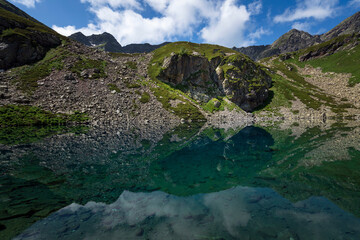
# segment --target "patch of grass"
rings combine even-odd
[[[316,86],[307,82],[297,71],[296,67],[288,63],[280,62],[278,59],[272,62],[275,64],[275,69],[282,72],[289,80],[281,81],[281,85],[278,87],[281,87],[283,92],[286,93],[285,96],[288,100],[295,100],[294,96],[298,99],[308,107],[317,110],[323,105],[331,107],[334,112],[340,113],[346,111],[341,107],[339,107],[333,98],[329,96],[324,93]]]
[[[23,27],[22,29],[35,31],[47,33],[51,33],[52,34],[60,37],[63,39],[65,39],[66,38],[60,35],[55,31],[40,23],[29,19],[18,15],[9,11],[8,11],[1,7],[0,10],[0,15],[2,18],[9,19],[16,22],[20,23],[19,25]]]
[[[134,70],[137,69],[137,63],[132,61],[128,61],[127,63],[126,61],[126,66],[129,67],[129,68]]]
[[[355,48],[348,50],[338,52],[326,57],[313,59],[305,63],[309,64],[314,67],[320,67],[325,72],[347,73],[351,73],[352,77],[349,80],[349,86],[354,86],[360,82],[360,45],[357,45]]]
[[[44,59],[32,65],[24,66],[17,68],[13,70],[18,77],[16,78],[15,82],[18,88],[19,89],[29,94],[34,92],[38,86],[37,81],[49,76],[51,72],[55,70],[59,70],[63,69],[63,59],[64,59],[71,54],[63,47],[57,47],[59,48],[52,49],[48,51]]]
[[[131,83],[127,82],[126,85],[127,88],[139,88],[142,86],[137,83]]]
[[[325,48],[336,42],[340,42],[347,38],[353,39],[344,45],[350,44],[355,41],[359,41],[359,35],[353,35],[355,36],[347,35],[343,35],[331,40],[294,53],[292,58],[285,62],[291,62],[301,67],[305,67],[306,64],[308,64],[315,68],[320,67],[323,72],[349,73],[353,74],[349,81],[349,86],[353,86],[360,82],[360,68],[357,66],[360,66],[360,44],[350,49],[335,52],[334,54],[327,56],[309,60],[305,62],[298,61],[300,55],[304,55],[312,51],[315,51],[322,48]]]
[[[164,108],[169,111],[172,112],[179,117],[187,120],[191,119],[193,121],[205,121],[206,119],[205,118],[197,107],[193,105],[190,101],[185,98],[180,93],[176,92],[178,91],[163,83],[157,83],[160,85],[157,87],[151,88],[155,96],[159,102],[161,102]],[[172,100],[179,100],[183,102],[183,104],[179,104],[175,107],[171,106],[170,101]]]
[[[95,60],[83,57],[80,58],[71,68],[70,70],[78,75],[78,77],[82,78],[81,74],[84,70],[88,70],[90,69],[94,70],[93,75],[92,73],[90,77],[89,75],[89,79],[93,79],[104,78],[107,76],[105,72],[106,62],[106,61]]]
[[[41,108],[33,106],[13,105],[8,105],[0,107],[0,126],[42,126],[61,125],[65,125],[71,123],[82,123],[87,122],[88,118],[85,114],[78,112],[73,113],[75,114],[57,114],[47,111],[41,109]]]
[[[121,91],[117,86],[116,84],[108,84],[108,87],[110,91],[116,91],[118,93],[122,92]]]
[[[140,102],[143,103],[148,103],[150,100],[150,94],[146,92],[145,92],[141,95]]]
[[[230,111],[233,111],[234,109],[237,111],[243,111],[241,108],[234,103],[233,103],[225,97],[217,97],[219,98],[214,98],[202,106],[203,109],[208,112],[213,113],[219,111],[223,111],[226,109]],[[219,107],[215,107],[215,103],[218,102],[220,103]]]

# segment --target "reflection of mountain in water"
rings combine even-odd
[[[360,239],[360,220],[352,215],[345,212],[324,198],[315,197],[293,204],[272,190],[264,188],[237,187],[220,192],[183,197],[178,197],[161,192],[143,193],[133,193],[125,191],[115,203],[107,205],[102,203],[89,202],[84,206],[72,204],[47,218],[35,224],[15,239],[135,239],[287,239]]]
[[[222,139],[213,142],[206,138],[199,138],[187,147],[179,151],[175,152],[168,157],[152,164],[150,172],[154,186],[172,194],[179,195],[187,195],[224,190],[243,183],[254,177],[260,170],[267,166],[272,157],[270,146],[275,144],[270,134],[261,128],[253,127],[247,127],[226,141]]]

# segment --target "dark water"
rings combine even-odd
[[[360,239],[360,127],[355,123],[338,123],[331,126],[313,127],[302,127],[295,125],[284,130],[277,127],[260,127],[254,126],[227,130],[210,128],[203,130],[186,127],[176,129],[160,137],[153,133],[144,133],[136,129],[124,130],[114,128],[43,130],[16,129],[16,137],[11,136],[10,131],[2,131],[0,150],[0,239],[227,239]],[[39,130],[38,138],[34,137]]]

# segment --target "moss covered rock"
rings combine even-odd
[[[230,49],[214,45],[185,43],[177,43],[169,44],[155,52],[153,62],[150,68],[150,75],[152,74],[158,79],[173,86],[187,93],[194,99],[200,102],[205,103],[214,98],[221,96],[226,96],[233,102],[246,111],[252,111],[266,100],[268,96],[268,90],[271,84],[271,77],[262,69],[260,65],[254,62],[247,57]]]

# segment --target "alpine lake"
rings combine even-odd
[[[297,123],[285,126],[280,124],[268,126],[259,124],[222,129],[184,124],[160,136],[154,137],[152,131],[146,132],[136,128],[102,127],[2,128],[0,134],[0,239],[42,239],[46,240],[67,239],[225,239],[360,239],[360,123],[353,121],[308,125]]]

